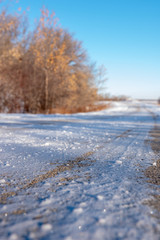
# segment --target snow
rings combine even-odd
[[[112,108],[97,112],[73,114],[36,115],[32,114],[0,114],[0,235],[2,239],[57,239],[75,240],[118,239],[159,239],[160,233],[160,227],[158,219],[154,217],[157,212],[149,203],[155,194],[159,195],[159,187],[148,182],[144,174],[145,169],[151,166],[156,167],[156,162],[160,158],[159,153],[155,153],[149,143],[152,138],[149,133],[160,120],[160,107],[154,102],[133,100],[122,102],[116,102],[112,104]]]

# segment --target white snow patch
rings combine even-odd
[[[106,223],[106,219],[105,218],[101,218],[100,220],[99,218],[99,223],[103,225]]]
[[[0,184],[4,184],[6,181],[5,179],[0,179]]]
[[[116,160],[116,163],[121,165],[123,162],[120,160]]]
[[[48,232],[48,231],[52,230],[52,225],[50,224],[43,224],[42,227],[42,231]]]
[[[72,240],[74,239],[70,236],[69,235],[66,239],[65,237],[65,240]]]
[[[84,207],[88,204],[85,202],[84,202],[80,203],[81,208],[82,207]]]
[[[19,238],[17,234],[11,234],[11,237],[10,235],[9,240],[18,240]]]
[[[74,213],[79,214],[81,214],[83,212],[83,208],[76,208],[75,210],[74,208]]]
[[[97,196],[98,200],[103,200],[104,198],[104,196],[100,195]]]
[[[53,199],[51,198],[47,199],[44,199],[46,200],[42,201],[41,205],[43,206],[48,205],[52,203],[53,203]]]

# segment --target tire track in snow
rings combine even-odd
[[[48,179],[49,178],[53,178],[59,174],[66,171],[70,171],[76,167],[80,167],[78,168],[84,167],[86,166],[86,162],[84,163],[82,162],[87,161],[87,165],[92,163],[90,162],[92,162],[88,157],[95,153],[90,151],[73,160],[70,160],[65,163],[60,165],[53,169],[48,171],[45,173],[37,176],[33,179],[27,183],[22,183],[24,184],[20,187],[19,187],[17,191],[5,192],[1,194],[0,195],[0,203],[2,204],[6,204],[7,199],[10,197],[16,196],[21,190],[25,190],[35,186],[35,185],[44,181]]]
[[[48,171],[45,173],[37,176],[28,182],[20,183],[22,186],[17,188],[19,189],[15,191],[5,192],[1,194],[0,195],[0,203],[2,204],[6,204],[8,198],[13,197],[19,194],[20,191],[28,189],[35,186],[35,185],[44,181],[48,179],[49,178],[53,178],[57,176],[59,174],[66,171],[70,171],[76,168],[77,167],[79,168],[87,166],[92,164],[93,160],[88,159],[88,157],[92,156],[94,154],[98,151],[103,148],[106,148],[106,144],[105,146],[103,142],[103,145],[94,148],[94,151],[89,151],[82,155],[78,157],[73,160],[70,160],[65,163],[60,165],[53,169]],[[134,130],[133,127],[132,129],[128,129],[119,134],[110,140],[106,141],[105,144],[108,143],[112,143],[117,139],[123,138],[125,137],[127,138],[129,133]],[[12,186],[10,183],[10,188],[12,188]],[[128,147],[130,144],[129,142]],[[121,158],[123,155],[122,153],[122,155]],[[84,162],[85,160],[85,164]]]

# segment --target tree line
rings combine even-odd
[[[80,41],[76,39],[66,30],[62,28],[56,18],[54,13],[50,14],[48,10],[43,7],[40,18],[33,30],[29,30],[27,22],[27,17],[22,14],[9,14],[5,9],[0,12],[0,112],[43,113],[51,113],[60,111],[69,112],[75,112],[83,110],[90,106],[94,105],[98,98],[98,92],[99,88],[96,82],[99,76],[103,75],[95,65],[90,63],[89,58]]]

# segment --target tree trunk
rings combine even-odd
[[[48,80],[49,82],[48,76],[48,72],[46,68],[45,70],[45,113],[48,114]]]

